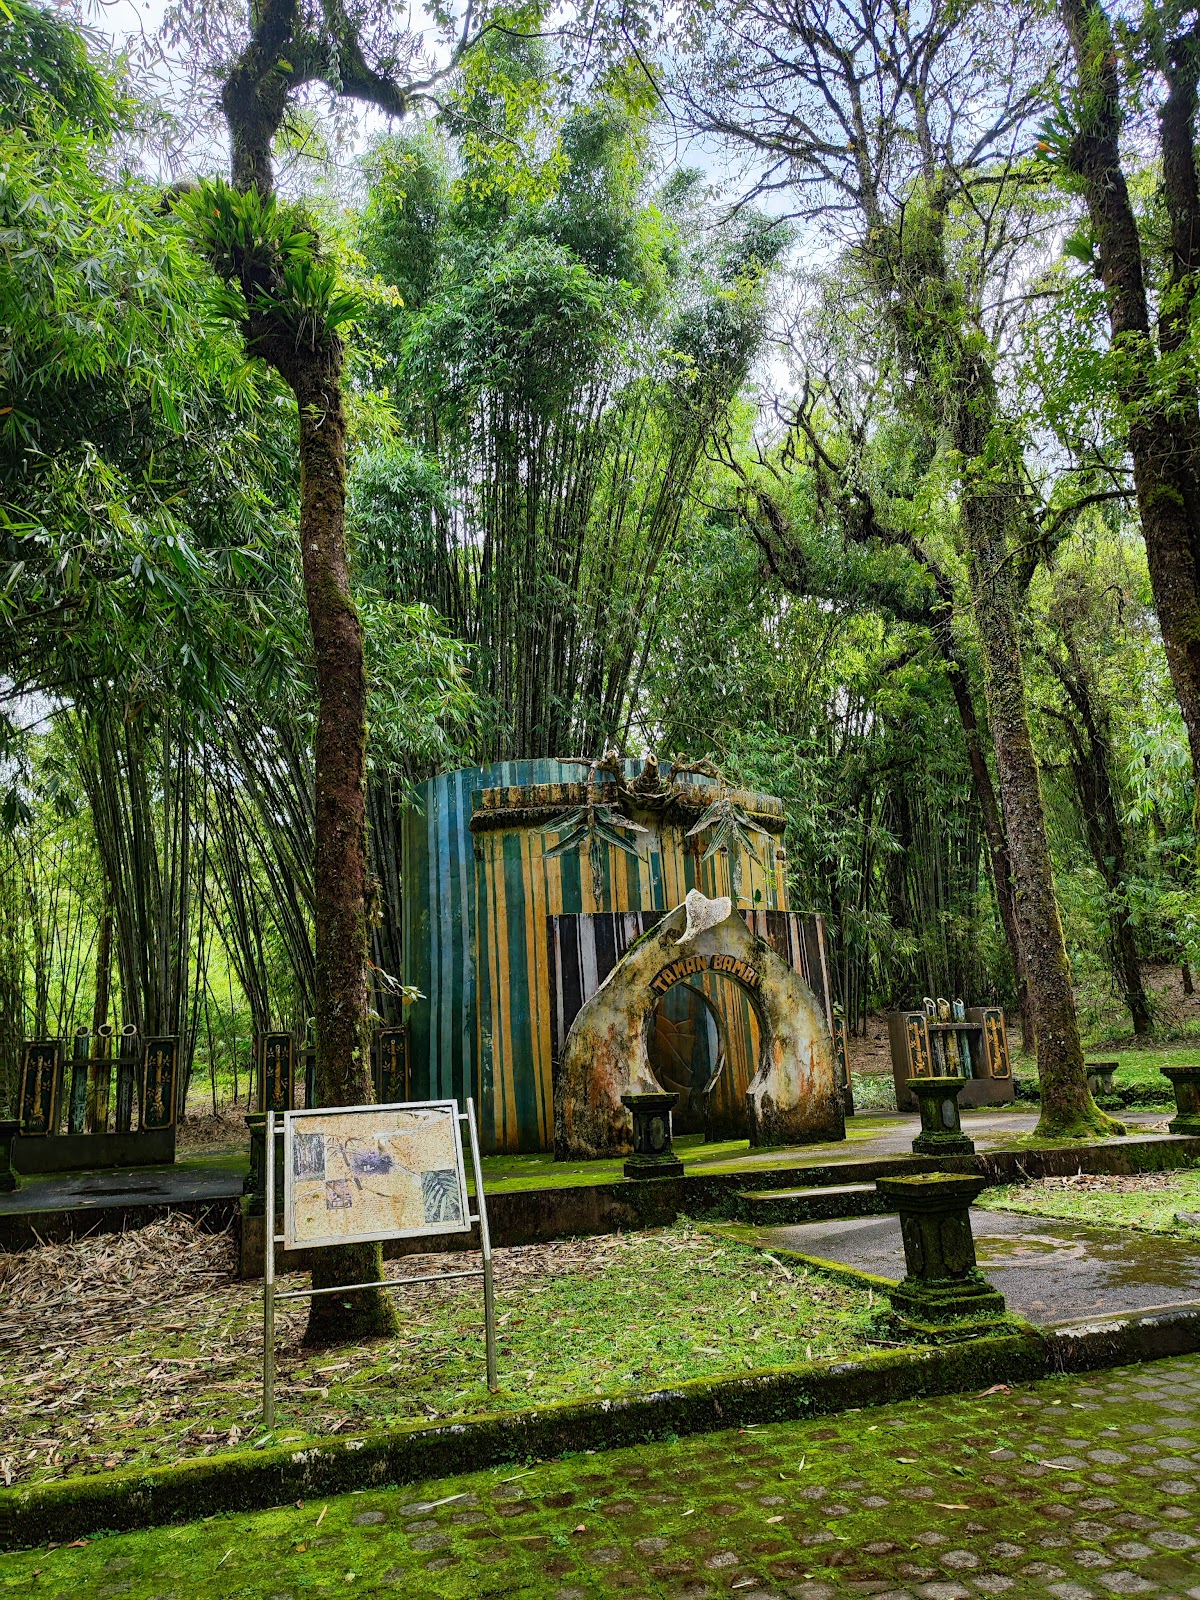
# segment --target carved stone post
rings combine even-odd
[[[1089,1090],[1095,1096],[1113,1094],[1115,1090],[1114,1075],[1120,1063],[1110,1061],[1085,1063]]]
[[[1178,1114],[1167,1126],[1172,1133],[1200,1136],[1200,1065],[1163,1067],[1159,1070],[1172,1082]]]
[[[84,1132],[87,1099],[90,1049],[90,1036],[86,1029],[79,1029],[74,1037],[73,1043],[67,1125],[67,1132],[72,1135]]]
[[[889,1296],[895,1308],[921,1322],[937,1324],[965,1316],[998,1315],[1004,1312],[1004,1298],[978,1271],[968,1208],[986,1184],[983,1178],[953,1174],[934,1173],[877,1180],[877,1189],[899,1213],[906,1260],[906,1276]]]
[[[125,1024],[120,1035],[117,1075],[115,1126],[118,1133],[127,1133],[132,1130],[137,1070],[138,1048],[138,1030],[134,1024]]]
[[[922,1127],[912,1146],[915,1153],[931,1155],[967,1155],[975,1153],[973,1141],[963,1133],[957,1097],[967,1080],[960,1076],[937,1076],[933,1077],[910,1077],[906,1084],[918,1100]]]
[[[677,1093],[635,1093],[621,1095],[621,1102],[631,1111],[633,1118],[633,1154],[624,1162],[624,1175],[629,1178],[681,1177],[684,1171],[683,1164],[673,1152],[670,1115],[679,1098]]]

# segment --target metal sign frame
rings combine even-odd
[[[455,1100],[432,1100],[347,1107],[318,1107],[282,1112],[284,1196],[284,1225],[283,1238],[285,1249],[319,1248],[400,1238],[430,1236],[470,1232],[471,1224],[460,1123],[462,1116]],[[328,1117],[367,1112],[378,1113],[388,1111],[436,1111],[450,1123],[453,1136],[455,1170],[463,1220],[457,1223],[436,1222],[408,1228],[333,1235],[311,1239],[297,1240],[293,1229],[293,1207],[295,1183],[294,1162],[290,1159],[296,1124],[311,1116]]]
[[[284,1236],[275,1232],[275,1141],[284,1131],[273,1110],[266,1113],[264,1306],[263,1423],[270,1430],[275,1422],[274,1386],[275,1364],[274,1311],[279,1300],[307,1299],[359,1289],[391,1289],[413,1284],[479,1277],[483,1278],[487,1386],[492,1393],[498,1390],[492,1254],[474,1100],[468,1097],[465,1111],[459,1110],[456,1101],[431,1103],[453,1107],[458,1155],[462,1163],[461,1124],[466,1122],[471,1148],[477,1211],[473,1216],[468,1207],[465,1227],[444,1227],[371,1235],[372,1239],[422,1236],[468,1231],[473,1224],[479,1225],[482,1268],[313,1289],[277,1290],[275,1279],[275,1247],[285,1243]],[[407,1102],[398,1107],[315,1108],[327,1111],[355,1110],[406,1109],[431,1102]],[[284,1115],[303,1116],[303,1112]]]

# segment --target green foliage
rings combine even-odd
[[[837,978],[848,1016],[856,1021],[863,1010],[933,993],[981,993],[1009,982],[993,912],[982,896],[980,836],[944,676],[914,629],[855,611],[849,587],[838,601],[785,599],[764,579],[759,552],[741,530],[711,522],[673,558],[657,616],[661,648],[652,653],[644,708],[646,736],[664,747],[707,755],[734,781],[783,797],[789,821],[786,838],[790,904],[826,912],[840,968]],[[833,554],[820,535],[815,561]],[[685,653],[670,648],[676,638],[687,639]]]
[[[342,286],[337,264],[320,256],[314,233],[294,207],[281,204],[274,194],[264,197],[254,189],[239,191],[222,178],[203,181],[187,199],[186,210],[198,247],[209,259],[225,287],[213,297],[217,311],[253,338],[257,316],[296,342],[317,350],[360,314],[363,302],[358,294]]]
[[[5,129],[23,125],[31,130],[46,126],[47,120],[68,122],[98,137],[111,133],[128,117],[132,103],[124,98],[118,86],[89,55],[89,37],[75,29],[63,15],[23,0],[5,0],[0,38],[0,123]]]
[[[541,92],[554,84],[537,48],[515,47],[504,70],[527,75],[528,99],[492,102],[469,76],[445,120],[446,132],[384,142],[367,162],[372,187],[357,243],[367,270],[390,280],[404,301],[367,312],[365,377],[397,399],[402,437],[364,455],[350,485],[358,555],[397,598],[431,603],[471,647],[485,716],[476,750],[481,757],[604,749],[627,721],[663,554],[681,538],[700,455],[731,406],[764,333],[764,284],[787,236],[751,215],[719,222],[694,184],[654,189],[647,171],[645,114],[617,83],[547,120]],[[531,149],[555,139],[535,183],[478,183],[483,145],[463,132],[473,117],[495,142],[489,161],[511,160],[512,119],[521,105]]]

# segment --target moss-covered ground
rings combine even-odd
[[[5,1591],[64,1600],[227,1596],[234,1600],[304,1600],[313,1595],[406,1596],[427,1600],[706,1600],[727,1594],[743,1600],[837,1600],[843,1596],[949,1600],[1008,1594],[1015,1600],[1099,1600],[1108,1595],[1200,1597],[1200,1357],[1148,1366],[853,1413],[516,1466],[397,1489],[383,1489],[1,1557]]]
[[[1200,1241],[1200,1166],[1177,1171],[1115,1176],[1080,1174],[994,1188],[985,1192],[978,1203],[983,1208],[1067,1219],[1102,1227],[1125,1227]]]
[[[806,1275],[737,1240],[718,1239],[684,1223],[671,1229],[499,1251],[496,1256],[500,1393],[491,1395],[485,1385],[481,1287],[478,1279],[399,1290],[403,1331],[392,1340],[316,1354],[301,1347],[307,1301],[281,1302],[277,1315],[277,1423],[273,1442],[292,1442],[405,1420],[441,1419],[667,1385],[686,1379],[856,1355],[888,1343],[883,1306],[867,1290]],[[108,1236],[12,1257],[9,1281],[0,1292],[0,1476],[18,1483],[210,1454],[258,1440],[262,1341],[261,1286],[232,1280],[232,1248],[226,1236],[201,1234],[179,1217],[121,1238]],[[390,1262],[395,1277],[438,1269],[431,1257]],[[281,1278],[281,1288],[302,1286],[306,1276]],[[456,1270],[479,1262],[472,1256],[453,1260]]]
[[[810,1145],[766,1151],[752,1149],[747,1139],[705,1143],[700,1134],[678,1137],[672,1143],[687,1172],[699,1174],[738,1170],[748,1164],[761,1164],[765,1156],[773,1165],[813,1164],[829,1158],[844,1159],[853,1146],[905,1125],[905,1118],[873,1116],[868,1120],[847,1119],[846,1140],[824,1145]],[[488,1194],[546,1187],[567,1187],[622,1181],[624,1158],[573,1162],[555,1160],[549,1151],[528,1154],[487,1156],[483,1160],[485,1187]]]
[[[1161,1072],[1162,1067],[1200,1064],[1200,1049],[1191,1043],[1182,1045],[1161,1044],[1152,1046],[1111,1048],[1101,1045],[1085,1051],[1088,1062],[1115,1062],[1114,1095],[1101,1097],[1099,1103],[1113,1113],[1122,1109],[1170,1112],[1175,1104],[1173,1088]],[[1017,1054],[1013,1062],[1017,1083],[1018,1105],[1037,1099],[1037,1072],[1034,1058]]]

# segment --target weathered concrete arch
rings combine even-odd
[[[621,1103],[621,1094],[659,1091],[649,1063],[647,1040],[654,1004],[673,984],[701,970],[724,971],[748,993],[759,1018],[761,1036],[760,1065],[748,1088],[752,1145],[780,1145],[842,1139],[845,1135],[844,1110],[836,1082],[832,1040],[816,999],[801,976],[750,930],[742,916],[731,910],[727,899],[710,901],[693,889],[687,899],[636,942],[579,1011],[568,1034],[555,1093],[555,1154],[561,1160],[628,1154],[631,1149],[631,1115]]]

